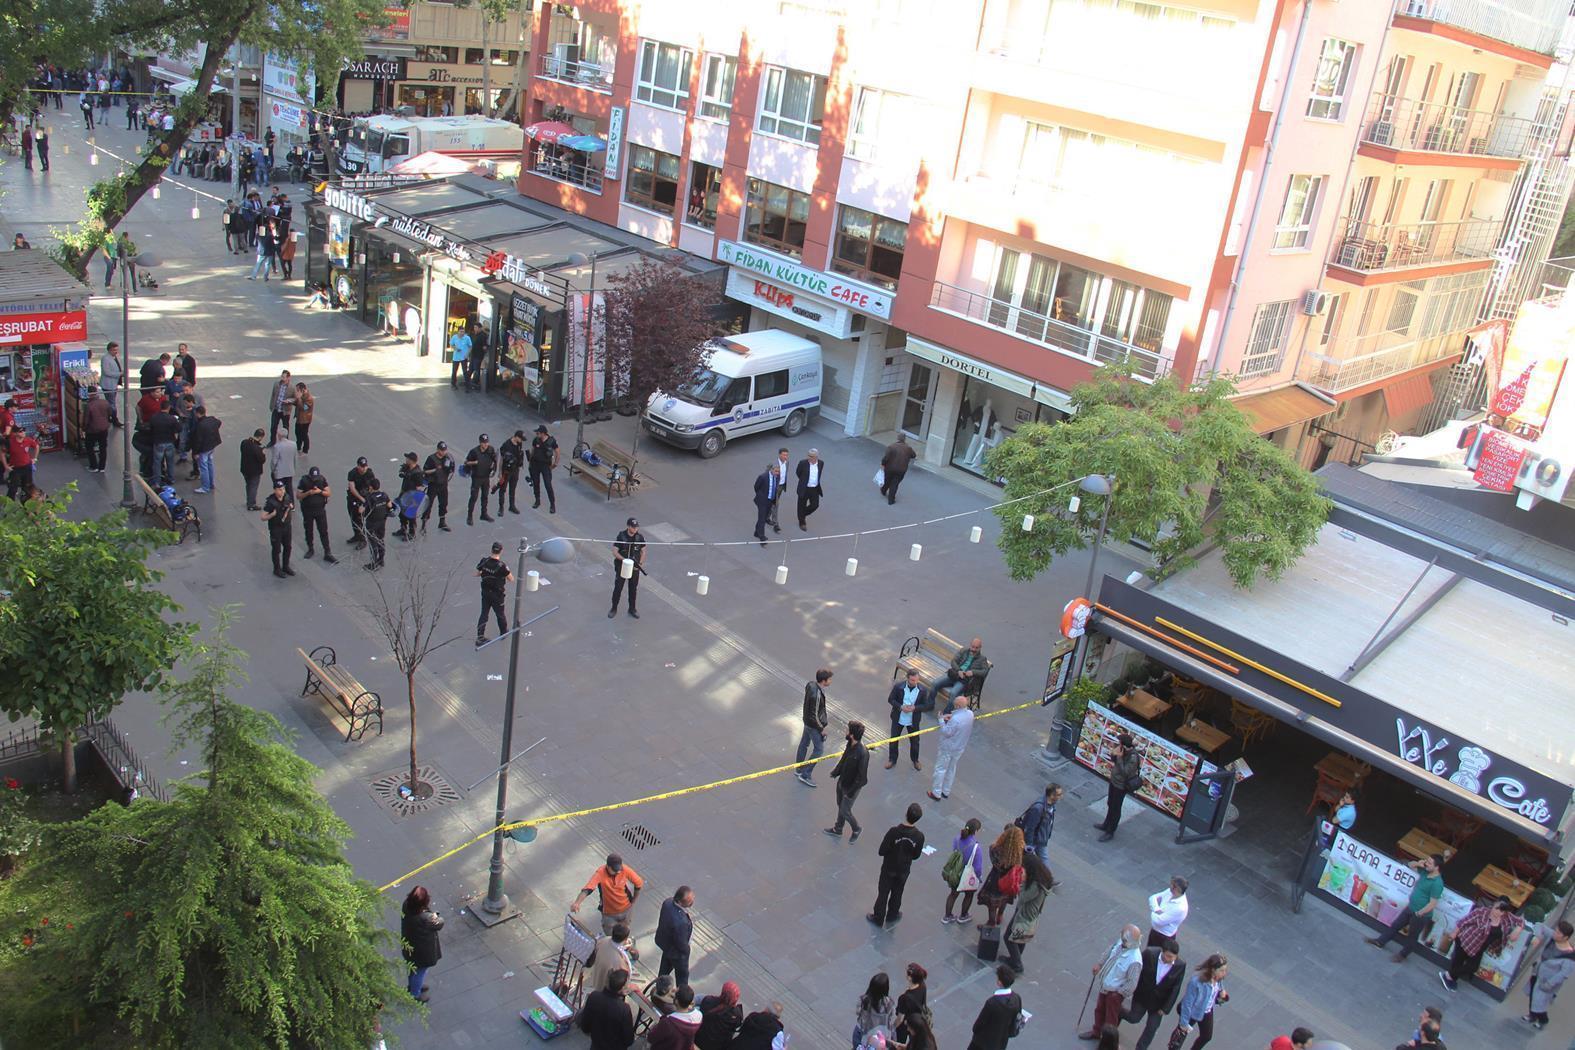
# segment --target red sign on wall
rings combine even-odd
[[[47,344],[85,341],[87,333],[86,311],[70,311],[62,313],[19,314],[0,316],[0,345],[11,344]]]
[[[1527,451],[1513,438],[1497,430],[1489,430],[1483,442],[1478,463],[1473,476],[1475,481],[1484,488],[1505,493],[1514,491],[1516,479]]]

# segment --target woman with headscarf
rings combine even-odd
[[[1008,964],[1020,975],[1025,971],[1022,962],[1022,949],[1033,937],[1049,891],[1055,887],[1054,875],[1035,853],[1028,851],[1023,854],[1024,880],[1014,913],[1003,938],[1008,955]]]
[[[737,1032],[743,1022],[743,1011],[740,1004],[741,994],[739,986],[734,981],[725,981],[718,995],[703,997],[699,1005],[702,1016],[702,1020],[695,1037],[695,1050],[724,1050]]]

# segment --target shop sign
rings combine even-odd
[[[310,95],[315,94],[315,77],[310,74],[301,76],[295,63],[268,52],[264,57],[263,70],[263,92],[278,98],[302,106],[310,106]]]
[[[443,65],[431,65],[417,64],[415,68],[408,68],[408,80],[440,84],[480,85],[483,79],[480,73],[471,73],[467,70],[458,70],[454,67]]]
[[[482,264],[481,268],[484,273],[516,285],[543,297],[557,299],[562,294],[548,283],[543,272],[506,253],[493,251]]]
[[[396,40],[407,40],[409,36],[410,12],[408,8],[391,4],[384,7],[383,14],[388,21],[389,25],[368,29],[367,34],[369,39]]]
[[[388,228],[390,231],[433,247],[440,247],[444,240],[443,234],[426,224],[405,216],[389,220]]]
[[[1141,785],[1132,795],[1179,820],[1194,778],[1200,772],[1213,772],[1217,767],[1180,745],[1172,742],[1098,704],[1089,703],[1075,753],[1078,762],[1108,779],[1114,764],[1113,748],[1123,732],[1133,738],[1140,756],[1139,766]]]
[[[532,346],[539,342],[542,323],[542,308],[536,303],[527,297],[516,294],[511,297],[512,320],[511,327],[529,340]]]
[[[804,291],[877,318],[889,319],[891,315],[891,299],[886,291],[831,273],[810,269],[775,255],[735,241],[723,240],[717,244],[717,258],[730,265],[746,269],[777,284]],[[609,158],[609,171],[613,164]]]
[[[346,61],[343,66],[341,75],[343,79],[390,81],[404,80],[407,76],[406,58],[367,58],[355,61]]]
[[[86,311],[73,311],[61,313],[35,313],[0,316],[0,344],[41,344],[85,341],[87,334]]]
[[[0,316],[24,314],[61,313],[84,308],[84,306],[74,301],[64,300],[48,300],[44,301],[28,301],[0,304]]]
[[[325,190],[324,201],[327,206],[363,221],[375,221],[378,212],[371,202],[360,196],[335,187],[330,187]]]
[[[994,367],[936,344],[910,336],[906,348],[911,355],[939,364],[948,369],[959,372],[988,385],[1033,398],[1037,387],[1033,381],[1009,372]]]
[[[617,181],[621,156],[626,111],[624,107],[614,106],[610,110],[608,132],[604,163],[604,178]]]
[[[299,106],[277,101],[270,102],[271,112],[270,126],[280,126],[289,128],[304,129],[306,125],[306,118],[305,113]]]
[[[728,296],[738,301],[752,304],[764,310],[840,339],[848,338],[851,334],[852,315],[848,310],[835,304],[822,302],[811,297],[753,277],[743,269],[731,269],[728,274],[725,289]]]

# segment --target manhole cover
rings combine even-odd
[[[636,849],[643,850],[649,847],[660,845],[660,841],[658,837],[642,824],[631,824],[623,825],[621,832],[622,837],[630,843]]]
[[[384,806],[402,816],[410,816],[460,801],[460,794],[436,768],[424,765],[417,768],[422,790],[413,795],[406,793],[410,773],[408,767],[381,775],[371,782],[372,795]]]

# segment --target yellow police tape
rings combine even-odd
[[[385,892],[472,846],[493,837],[499,831],[507,832],[522,827],[534,827],[584,816],[603,813],[706,791],[758,779],[839,758],[843,752],[839,751],[800,762],[795,762],[712,782],[629,800],[502,824],[470,839],[379,887],[379,892]],[[1042,706],[1038,699],[1012,707],[976,715],[976,720],[997,717]],[[902,737],[880,738],[865,744],[872,751]],[[918,736],[938,731],[939,726],[932,726],[907,735]]]

